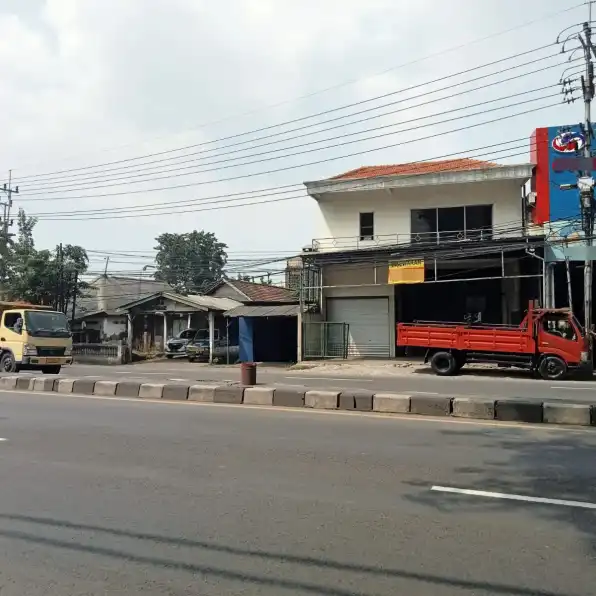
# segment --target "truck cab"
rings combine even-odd
[[[59,374],[62,366],[72,363],[72,337],[65,314],[45,307],[30,305],[18,305],[14,303],[0,303],[0,372],[17,372],[21,370],[39,370],[46,374]]]

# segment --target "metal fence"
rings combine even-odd
[[[303,324],[303,359],[346,359],[348,356],[348,349],[349,327],[348,323],[326,322],[311,322]]]
[[[120,364],[124,362],[125,358],[125,346],[121,343],[105,344],[77,343],[73,345],[73,360],[78,363]]]

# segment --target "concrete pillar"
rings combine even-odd
[[[543,284],[544,308],[555,308],[554,278],[554,268],[553,264],[545,264],[543,271],[544,275]]]
[[[163,313],[163,329],[162,346],[162,350],[166,351],[165,350],[166,348],[167,332],[167,317],[166,313]]]
[[[192,322],[192,314],[190,313],[188,314],[187,323],[187,328],[191,328]]]
[[[209,339],[209,364],[212,364],[213,360],[214,344],[215,318],[215,314],[214,311],[209,311],[208,314]]]
[[[130,311],[127,315],[127,344],[130,351],[132,351],[133,337],[133,319],[131,314]]]
[[[300,306],[297,317],[297,362],[299,363],[303,361],[303,321],[302,304]]]

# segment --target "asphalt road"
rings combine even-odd
[[[358,388],[380,391],[432,394],[473,395],[499,398],[510,397],[555,401],[559,400],[596,403],[596,381],[569,381],[549,382],[531,378],[525,372],[489,370],[464,371],[461,375],[453,377],[437,377],[426,368],[422,372],[382,377],[376,376],[351,376],[342,372],[330,374],[314,370],[291,371],[283,367],[261,367],[258,372],[258,382],[270,385],[301,385],[320,388]],[[238,367],[210,366],[189,363],[183,360],[146,363],[123,366],[107,366],[75,365],[63,368],[62,376],[85,376],[110,379],[145,380],[149,382],[178,381],[208,382],[239,381],[240,375]]]
[[[211,596],[259,595],[392,596],[411,593],[420,596],[592,596],[596,577],[596,510],[431,491],[436,485],[596,503],[593,469],[596,439],[594,431],[553,431],[542,428],[366,416],[211,405],[139,402],[0,392],[0,469],[3,478],[0,503],[0,593],[4,596],[126,595]]]

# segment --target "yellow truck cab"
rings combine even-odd
[[[46,374],[59,374],[62,365],[72,364],[72,337],[66,316],[61,312],[55,311],[48,307],[12,302],[0,302],[1,321],[0,326],[0,372],[17,372],[21,370],[40,370]]]

